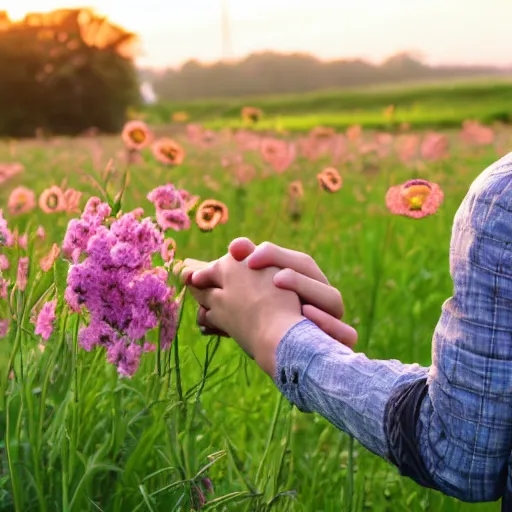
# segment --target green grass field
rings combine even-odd
[[[55,242],[60,243],[70,216],[62,213],[47,216],[37,209],[20,217],[7,216],[11,227],[33,233],[39,224],[46,228],[47,240],[30,244],[33,267],[27,293],[18,297],[24,309],[15,312],[24,328],[1,341],[0,412],[0,511],[189,511],[194,488],[206,468],[216,492],[202,510],[304,512],[375,511],[498,511],[499,505],[467,505],[419,487],[318,416],[301,413],[281,399],[272,382],[245,356],[232,340],[201,337],[195,323],[195,305],[186,299],[178,337],[160,373],[156,354],[146,354],[139,372],[130,380],[119,378],[100,350],[90,353],[75,348],[77,317],[60,317],[57,331],[41,354],[28,317],[31,304],[53,281],[61,294],[68,265],[60,260],[54,274],[37,274],[37,259]],[[453,217],[472,180],[510,146],[512,131],[501,127],[496,144],[483,148],[466,147],[453,135],[449,159],[408,167],[393,155],[376,161],[360,156],[339,166],[345,185],[333,195],[320,190],[315,175],[331,161],[328,157],[312,162],[300,157],[284,174],[271,173],[255,151],[243,155],[258,168],[257,177],[242,189],[233,186],[233,176],[219,164],[222,156],[235,152],[233,141],[223,140],[208,150],[183,142],[187,155],[182,166],[168,169],[156,163],[147,151],[143,162],[131,166],[123,211],[142,206],[150,216],[154,210],[144,196],[157,185],[172,183],[204,198],[212,197],[226,203],[231,214],[228,223],[207,234],[195,227],[173,235],[177,243],[177,258],[215,259],[225,253],[228,243],[237,236],[248,236],[257,243],[267,240],[311,254],[344,297],[347,321],[359,331],[358,349],[373,358],[392,358],[429,365],[432,335],[443,303],[453,291],[447,262]],[[465,118],[512,113],[512,85],[502,84],[480,90],[479,86],[444,89],[435,103],[427,89],[405,90],[397,101],[397,92],[336,94],[259,101],[267,116],[261,127],[271,128],[279,115],[284,129],[307,129],[319,123],[339,127],[355,122],[380,127],[379,112],[393,102],[404,119],[424,127],[435,117],[434,125],[457,125]],[[111,157],[116,159],[116,178],[111,190],[118,188],[124,168],[119,137],[0,142],[0,162],[20,161],[26,170],[0,186],[0,208],[6,208],[9,193],[21,184],[40,194],[46,187],[63,182],[84,192],[84,197],[97,193],[87,177],[99,175]],[[383,201],[388,187],[418,176],[441,184],[446,200],[436,215],[418,221],[389,214]],[[192,120],[209,121],[210,126],[235,126],[240,104],[222,107],[222,102],[178,107],[191,113]],[[300,222],[291,222],[286,192],[290,181],[301,179],[304,185]],[[178,106],[165,104],[148,111],[149,120],[163,123]],[[23,363],[23,379],[8,380],[5,369],[14,349],[17,371]],[[0,317],[8,315],[7,303],[0,301]],[[15,267],[6,273],[15,280]],[[357,118],[356,109],[366,109]],[[9,253],[12,263],[18,255]]]
[[[239,128],[245,126],[240,117],[241,108],[246,105],[260,107],[264,113],[263,119],[254,128],[261,130],[272,130],[307,131],[318,125],[328,126],[338,129],[344,129],[353,124],[360,124],[367,128],[395,130],[403,122],[409,123],[416,129],[441,128],[458,128],[466,118],[476,119],[487,124],[512,121],[512,82],[508,79],[498,80],[494,78],[468,82],[460,80],[441,83],[420,83],[415,85],[391,86],[342,91],[327,91],[296,95],[240,99],[224,99],[183,103],[163,103],[144,109],[150,123],[169,123],[173,112],[186,111],[193,121],[201,122],[214,129],[226,127]],[[383,111],[390,105],[395,105],[395,115],[390,119],[385,117]]]

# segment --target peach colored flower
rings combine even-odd
[[[340,173],[334,168],[330,167],[325,169],[317,175],[317,178],[321,187],[325,190],[329,192],[334,192],[339,191],[342,187],[342,179]]]
[[[315,126],[309,133],[309,138],[314,140],[318,139],[321,140],[330,139],[336,135],[335,129],[331,127]]]
[[[39,198],[39,206],[43,212],[48,214],[53,213],[64,211],[66,210],[66,202],[65,198],[64,193],[60,187],[56,186],[53,186],[48,189],[42,192]]]
[[[16,215],[25,213],[29,212],[34,209],[35,205],[36,205],[34,192],[26,187],[21,186],[14,189],[11,193],[8,202],[8,210],[12,215]]]
[[[359,125],[354,125],[347,128],[346,133],[347,138],[350,142],[355,143],[359,141],[362,137],[362,135],[363,131],[361,126]]]
[[[173,238],[169,238],[163,241],[161,248],[161,258],[165,261],[167,265],[171,264],[174,259],[174,257],[176,250],[176,243]]]
[[[60,254],[61,250],[59,246],[54,243],[51,248],[48,254],[40,260],[40,266],[43,272],[48,272],[53,266],[55,262]]]
[[[418,219],[435,213],[439,208],[443,201],[444,195],[439,185],[422,179],[412,179],[401,185],[390,187],[386,195],[386,205],[389,211],[396,215],[402,215]]]
[[[122,138],[125,145],[128,149],[139,151],[149,146],[152,139],[152,135],[147,125],[143,121],[134,120],[126,123],[123,129]]]
[[[393,119],[395,111],[395,106],[394,104],[390,104],[389,106],[384,109],[383,114],[384,118],[388,121],[390,121]]]
[[[424,160],[433,161],[439,160],[447,157],[448,155],[449,144],[448,137],[445,135],[437,133],[431,133],[426,136],[421,145],[420,151],[421,155]]]
[[[80,213],[80,201],[82,196],[82,192],[71,188],[64,190],[65,211],[69,213]]]
[[[200,200],[200,196],[191,194],[187,190],[183,190],[183,189],[179,191],[181,197],[183,201],[183,206],[181,207],[185,210],[184,211],[188,213],[196,207]]]
[[[184,111],[177,111],[179,112],[174,112],[172,115],[172,121],[175,122],[184,122],[188,121],[189,117],[190,117],[188,113]]]
[[[248,183],[254,179],[256,175],[256,171],[255,167],[251,164],[246,163],[242,163],[235,167],[234,171],[235,184],[238,186],[242,186]]]
[[[242,108],[241,114],[242,118],[245,122],[256,123],[261,120],[263,114],[262,110],[256,107],[247,106]]]
[[[24,166],[20,163],[17,162],[13,163],[0,163],[0,184],[6,181],[12,177],[24,171]]]
[[[185,155],[183,148],[173,140],[169,138],[162,138],[155,141],[152,146],[152,151],[155,158],[160,162],[167,165],[179,165],[183,162]]]
[[[261,147],[261,153],[263,160],[271,165],[275,171],[280,173],[285,171],[291,164],[295,160],[296,152],[295,146],[293,144],[289,144],[285,141],[269,138],[262,140]]]
[[[211,199],[203,201],[198,208],[196,214],[196,223],[202,231],[211,231],[219,224],[225,224],[228,220],[228,209],[226,205],[216,200]]]
[[[217,135],[214,131],[210,130],[203,130],[199,137],[198,144],[201,148],[209,148],[213,146],[217,141]]]
[[[302,182],[299,180],[297,180],[290,183],[288,189],[288,193],[290,198],[299,198],[303,197],[304,193],[303,186]]]
[[[403,163],[409,163],[414,159],[417,154],[419,146],[419,137],[416,135],[403,135],[398,137],[396,150],[399,158]]]

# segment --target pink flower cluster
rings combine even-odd
[[[0,246],[4,245],[8,245],[11,236],[10,232],[8,228],[7,222],[3,216],[3,212],[0,208]]]
[[[72,256],[74,262],[69,271],[65,297],[70,307],[78,312],[85,308],[90,314],[90,324],[80,330],[79,339],[81,346],[88,351],[99,345],[106,348],[108,361],[116,365],[121,376],[132,376],[139,368],[141,353],[155,348],[143,339],[149,331],[161,324],[160,337],[162,349],[169,349],[175,334],[178,305],[174,298],[174,289],[167,284],[168,274],[163,268],[152,268],[152,255],[160,250],[163,242],[162,234],[149,219],[139,220],[134,213],[128,213],[115,220],[107,227],[104,222],[110,214],[110,207],[94,198],[89,201],[81,218],[70,221],[64,244],[64,253]],[[81,255],[86,256],[80,263]]]
[[[156,219],[158,224],[163,231],[170,229],[177,231],[186,230],[190,228],[191,222],[188,213],[187,200],[191,197],[187,191],[177,189],[171,184],[167,184],[156,188],[149,193],[147,197],[150,202],[153,203],[156,209]]]
[[[57,300],[52,300],[44,304],[37,318],[35,332],[35,334],[41,335],[44,341],[48,341],[53,331],[55,319],[56,319],[56,312]]]

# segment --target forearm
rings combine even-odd
[[[356,353],[329,337],[310,321],[304,320],[290,329],[281,341],[277,350],[277,367],[275,381],[277,386],[290,402],[294,404],[303,412],[317,412],[340,429],[352,435],[365,447],[384,458],[389,459],[388,448],[384,425],[386,405],[394,391],[410,383],[426,378],[428,369],[415,364],[407,365],[394,360],[388,361],[370,360],[364,354]]]

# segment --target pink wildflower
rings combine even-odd
[[[427,135],[423,141],[420,150],[422,158],[429,161],[434,161],[442,159],[448,157],[449,142],[447,136],[442,134],[436,133],[432,133]]]
[[[17,286],[20,291],[24,291],[28,283],[29,259],[28,257],[21,257],[18,262],[17,279]]]
[[[8,295],[8,288],[9,282],[1,277],[0,278],[0,299],[5,300],[7,299]]]
[[[8,270],[10,266],[10,264],[8,259],[6,255],[2,254],[0,254],[0,272],[3,271]]]
[[[142,352],[142,347],[137,344],[128,342],[124,339],[121,339],[108,347],[107,352],[107,360],[108,362],[117,366],[120,375],[128,377],[132,377],[138,369]]]
[[[8,201],[8,206],[9,212],[13,215],[17,215],[29,212],[35,207],[36,203],[35,199],[35,195],[33,191],[25,187],[21,186],[16,188],[12,191]]]
[[[0,339],[5,338],[9,330],[9,325],[10,323],[8,319],[0,319]]]
[[[41,240],[44,240],[46,237],[46,233],[44,227],[40,225],[37,230],[36,232],[36,236]]]
[[[3,216],[3,212],[1,208],[0,211],[0,246],[5,245],[10,245],[9,240],[10,242],[12,237],[10,232],[8,228],[7,222]]]
[[[442,203],[444,195],[440,187],[436,184],[420,179],[413,179],[401,185],[391,187],[386,194],[386,206],[393,214],[406,216],[418,219],[432,214],[436,212]]]
[[[54,266],[55,262],[60,254],[61,250],[57,244],[53,244],[48,254],[40,260],[40,266],[43,272],[47,272]]]
[[[158,326],[159,322],[164,322],[163,315],[173,300],[174,289],[167,284],[168,278],[165,269],[152,269],[152,255],[161,250],[164,236],[149,219],[140,220],[132,213],[128,213],[113,221],[110,226],[93,224],[93,232],[88,238],[84,253],[86,257],[82,262],[71,266],[68,277],[65,299],[75,312],[87,308],[92,322],[79,332],[79,342],[84,349],[91,350],[98,345],[106,347],[108,361],[117,365],[120,375],[131,376],[137,370],[143,349],[141,345],[148,331]],[[96,216],[102,205],[95,205]]]
[[[463,124],[463,128],[461,133],[461,137],[466,143],[479,146],[480,145],[488,145],[493,143],[495,136],[493,130],[489,127],[485,126],[481,124],[477,121],[466,120]]]
[[[125,124],[122,134],[123,141],[128,149],[138,151],[148,147],[152,139],[152,135],[147,125],[143,121],[133,120],[135,121],[130,121]]]
[[[40,335],[44,341],[48,341],[53,331],[55,319],[56,319],[56,312],[57,300],[53,300],[44,304],[37,318],[36,326],[35,330],[35,334]]]

